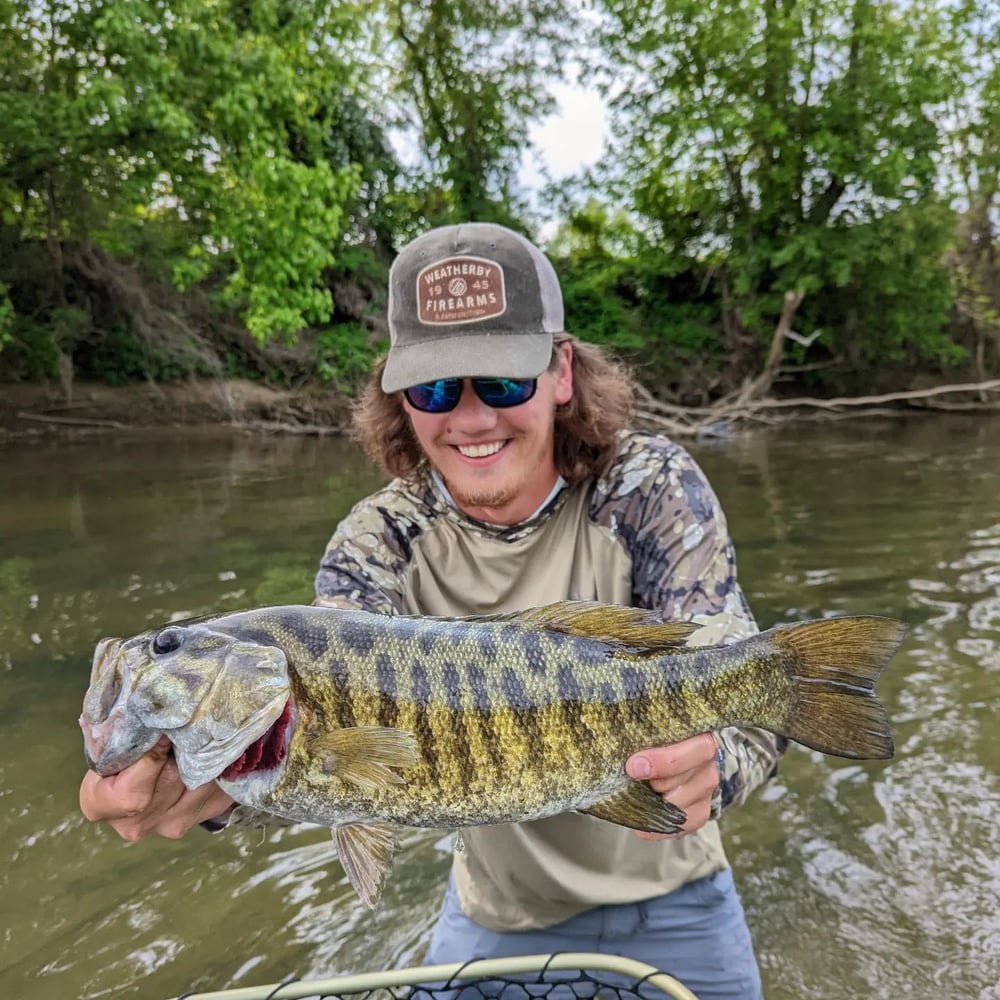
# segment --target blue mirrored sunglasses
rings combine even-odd
[[[471,378],[473,389],[482,402],[493,408],[506,408],[523,404],[532,398],[537,388],[537,379],[483,378]],[[465,380],[457,378],[444,378],[407,388],[403,392],[412,407],[420,411],[430,413],[444,413],[455,409],[461,396]]]

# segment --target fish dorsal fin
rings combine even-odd
[[[563,601],[516,612],[463,618],[462,621],[506,621],[544,630],[555,631],[579,637],[601,641],[637,652],[655,654],[683,647],[686,641],[699,627],[695,622],[664,621],[657,611],[588,601]]]
[[[668,834],[677,834],[686,821],[686,813],[663,798],[644,782],[630,781],[624,788],[587,809],[580,811],[594,817],[634,829],[649,832]]]
[[[417,760],[416,738],[412,732],[384,727],[351,727],[324,732],[311,738],[310,751],[326,772],[359,786],[378,790],[405,783],[406,779],[396,771],[413,766]]]
[[[376,907],[380,899],[387,875],[392,866],[395,844],[394,832],[391,827],[379,824],[348,824],[332,828],[339,860],[351,884],[365,904],[372,909]]]

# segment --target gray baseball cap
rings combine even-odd
[[[445,377],[485,377],[534,378],[549,366],[554,334],[563,332],[564,316],[561,292],[555,271],[546,256],[523,236],[503,226],[484,223],[471,223],[435,228],[402,249],[390,270],[388,316],[390,348],[380,385],[388,393]]]

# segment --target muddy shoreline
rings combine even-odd
[[[281,389],[246,380],[205,379],[165,383],[143,383],[117,387],[94,383],[75,383],[69,393],[57,384],[0,384],[0,439],[56,435],[83,436],[128,432],[152,433],[168,429],[240,430],[264,433],[282,432],[342,435],[348,432],[352,401],[335,390],[311,387],[298,390]]]

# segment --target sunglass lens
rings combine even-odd
[[[448,412],[456,407],[461,391],[461,380],[453,378],[445,378],[407,388],[404,393],[412,406],[421,411],[433,413]]]
[[[528,379],[522,380],[506,378],[475,378],[473,382],[477,394],[482,401],[491,407],[500,408],[516,406],[528,401],[535,394],[537,379]]]

